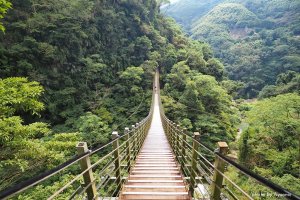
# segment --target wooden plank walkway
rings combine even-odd
[[[158,95],[155,94],[154,110],[153,117],[150,129],[140,152],[137,157],[135,165],[133,167],[120,195],[119,199],[123,200],[132,199],[138,200],[149,199],[162,199],[160,200],[175,199],[190,200],[191,198],[188,192],[181,174],[163,129],[159,111]]]

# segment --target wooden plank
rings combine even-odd
[[[130,176],[131,178],[134,177],[149,178],[183,178],[180,176],[172,175],[174,176],[170,175],[132,175]]]
[[[156,195],[164,196],[168,196],[172,195],[170,196],[177,195],[175,196],[180,195],[188,195],[188,192],[125,192],[122,194],[129,195],[147,195],[151,196]]]
[[[147,136],[146,137],[139,154],[137,155],[135,165],[131,169],[130,174],[123,188],[119,197],[119,200],[135,199],[135,200],[158,199],[164,200],[171,199],[177,199],[192,200],[188,192],[187,187],[180,172],[180,165],[177,164],[171,148],[163,129],[158,106],[158,96],[155,96],[155,106],[151,126]]]
[[[129,188],[185,188],[185,186],[178,186],[174,185],[170,186],[162,185],[127,185],[124,187]]]
[[[147,182],[151,183],[149,182],[165,183],[183,183],[183,180],[159,180],[155,179],[149,180],[134,180],[130,179],[130,180],[127,181],[130,182],[144,182],[149,183]]]

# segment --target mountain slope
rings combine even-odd
[[[193,0],[180,0],[165,6],[161,8],[162,13],[163,13],[175,19],[177,23],[178,23],[188,32],[190,31],[192,23],[199,18],[203,16],[207,13],[216,5],[224,1],[225,0],[209,0],[205,1]]]
[[[250,11],[241,4],[231,3],[227,3],[225,4],[221,4],[215,7],[205,16],[200,19],[194,23],[192,30],[192,37],[197,38],[201,37],[212,40],[209,36],[213,35],[216,36],[215,34],[220,34],[220,36],[225,36],[226,32],[230,34],[236,29],[242,29],[246,27],[252,27],[256,24],[258,20],[255,14]],[[225,39],[231,39],[229,36]]]
[[[300,32],[299,28],[300,20],[300,2],[296,0],[287,1],[281,0],[274,0],[270,1],[266,0],[228,0],[211,4],[202,4],[198,3],[198,7],[187,3],[183,6],[186,0],[177,2],[177,8],[175,5],[166,10],[166,14],[175,18],[179,23],[188,18],[193,20],[185,20],[184,26],[193,38],[205,41],[212,45],[216,56],[221,59],[231,79],[242,82],[244,86],[239,92],[239,97],[252,98],[258,96],[260,91],[266,86],[266,88],[259,96],[271,96],[282,93],[297,91],[295,85],[299,85],[297,77],[299,73],[300,64],[299,60],[300,50],[299,44]],[[279,77],[284,77],[296,71],[296,75],[283,85]],[[270,92],[271,86],[276,92]],[[197,10],[202,15],[197,15]]]

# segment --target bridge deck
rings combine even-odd
[[[119,199],[140,199],[138,200],[147,199],[191,199],[188,193],[180,171],[170,147],[163,129],[159,111],[158,95],[155,94],[154,110],[153,117],[150,129],[143,145],[129,176],[124,186]]]

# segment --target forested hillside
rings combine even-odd
[[[197,11],[204,14],[196,22],[190,21],[186,21],[186,25],[191,27],[190,31],[192,38],[206,41],[214,47],[215,56],[221,59],[229,76],[232,80],[239,81],[243,84],[238,96],[248,98],[273,96],[281,93],[285,93],[299,90],[299,71],[300,67],[299,62],[299,39],[300,3],[296,0],[291,1],[275,0],[270,1],[260,0],[251,1],[245,0],[230,0],[220,3],[208,12],[201,11],[210,8],[210,6],[204,5]],[[189,16],[188,9],[176,9],[177,17],[184,16]],[[173,11],[167,11],[168,15],[173,16]],[[266,86],[267,86],[260,94],[258,93]],[[199,2],[197,6],[202,6]],[[195,6],[189,8],[193,10]]]
[[[191,27],[192,29],[192,24],[201,17],[208,13],[213,7],[220,3],[224,1],[225,0],[209,0],[205,1],[193,0],[180,0],[173,3],[164,5],[161,9],[163,13],[168,15],[175,19],[177,23],[181,25],[184,29],[186,31],[190,33]]]
[[[249,124],[249,126],[241,135],[241,137],[238,142],[239,156],[239,160],[243,165],[257,173],[294,192],[300,195],[300,177],[299,177],[300,161],[300,95],[293,93],[289,93],[283,95],[283,94],[270,98],[266,98],[257,102],[249,104],[243,104],[240,108],[246,116],[246,120]],[[238,179],[240,185],[246,188],[254,190],[258,190],[260,186],[255,183],[250,184]]]
[[[299,116],[300,70],[300,2],[296,0],[287,1],[281,0],[242,0],[204,1],[182,0],[162,9],[165,14],[172,17],[186,29],[191,38],[205,41],[213,47],[215,56],[224,64],[225,72],[231,80],[225,78],[221,83],[235,99],[239,110],[241,123],[238,130],[240,131],[236,138],[236,142],[231,143],[233,152],[237,153],[239,162],[255,172],[300,195],[300,179],[299,175],[300,163],[299,142],[300,124]],[[263,190],[259,185],[236,177],[229,173],[241,187],[254,191]],[[249,100],[256,97],[260,100]],[[197,103],[192,105],[197,108]]]
[[[218,81],[224,80],[224,67],[213,55],[211,48],[205,43],[188,39],[173,21],[165,18],[159,12],[159,6],[155,0],[134,1],[130,0],[115,1],[107,0],[56,0],[52,1],[42,0],[11,0],[12,5],[2,22],[6,30],[0,33],[0,112],[0,144],[1,148],[0,159],[0,190],[52,168],[75,154],[75,146],[78,141],[86,141],[90,147],[108,142],[112,130],[124,131],[124,127],[135,123],[147,115],[150,104],[153,74],[157,66],[162,71],[163,97],[167,112],[177,122],[188,127],[190,131],[200,130],[211,134],[212,138],[206,137],[206,141],[212,144],[216,141],[233,139],[236,120],[230,97]],[[52,185],[50,180],[34,190],[35,199],[44,199],[64,182],[75,175],[71,173],[58,178],[60,182]],[[24,200],[34,198],[26,193],[19,197]],[[194,99],[197,104],[196,108],[189,99]]]

